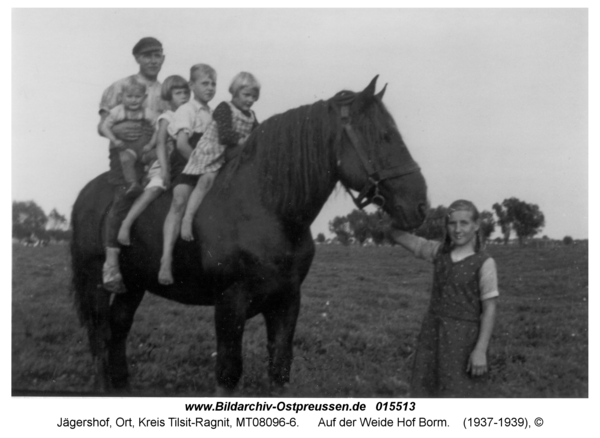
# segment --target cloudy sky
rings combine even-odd
[[[378,89],[389,83],[384,100],[427,180],[431,206],[446,205],[458,198],[472,199],[482,210],[512,196],[538,205],[547,218],[542,236],[588,238],[588,15],[586,9],[279,9],[14,9],[12,15],[12,200],[34,200],[48,213],[53,207],[68,216],[78,192],[88,180],[107,169],[108,141],[96,135],[98,103],[103,90],[114,81],[138,71],[130,50],[141,37],[152,35],[163,41],[166,57],[160,79],[176,73],[187,77],[190,65],[201,62],[210,64],[218,71],[218,91],[212,106],[230,98],[227,91],[231,78],[241,70],[253,72],[263,84],[261,96],[254,108],[260,121],[285,110],[330,97],[341,89],[362,90],[376,74],[380,75]],[[342,189],[331,197],[313,227],[313,233],[327,232],[327,223],[336,215],[347,215],[354,206]]]

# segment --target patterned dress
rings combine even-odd
[[[436,242],[436,246],[431,246],[429,251],[433,251],[434,275],[431,300],[418,339],[411,381],[411,391],[413,397],[485,397],[485,388],[486,376],[471,377],[466,371],[468,361],[478,339],[481,318],[482,300],[498,296],[495,263],[487,263],[485,267],[494,271],[490,274],[482,274],[482,268],[485,262],[491,258],[484,250],[456,262],[453,261],[449,252],[443,252],[440,244]],[[487,280],[481,278],[488,276]]]
[[[224,163],[224,153],[227,147],[236,145],[239,139],[247,137],[257,125],[255,114],[251,111],[246,114],[229,102],[223,102],[218,105],[213,114],[213,120],[209,125],[197,146],[192,153],[182,174],[191,175],[201,175],[208,172],[217,172]]]

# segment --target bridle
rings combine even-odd
[[[368,175],[367,182],[356,197],[346,186],[347,191],[356,205],[360,210],[372,203],[381,209],[385,204],[385,199],[381,194],[379,190],[379,183],[385,180],[405,176],[421,170],[415,161],[411,160],[407,164],[384,169],[380,169],[375,166],[367,154],[359,135],[352,127],[349,112],[349,104],[343,104],[340,109],[342,129],[347,135]]]

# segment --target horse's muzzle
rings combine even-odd
[[[399,204],[394,205],[391,214],[393,221],[393,226],[400,229],[407,230],[412,230],[421,226],[425,219],[428,208],[428,202],[421,202],[411,208],[407,208],[405,205]]]

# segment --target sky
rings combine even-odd
[[[419,163],[428,185],[430,202],[433,207],[461,198],[473,200],[480,210],[491,210],[493,203],[512,197],[538,205],[547,221],[539,236],[588,238],[588,13],[586,9],[84,9],[12,9],[12,13],[11,196],[16,201],[33,200],[47,212],[54,208],[68,217],[77,194],[86,182],[108,169],[108,141],[97,134],[98,107],[102,91],[114,81],[138,71],[130,49],[141,37],[154,36],[163,42],[166,58],[159,80],[176,73],[187,78],[191,64],[208,63],[217,70],[217,93],[211,105],[230,99],[227,89],[233,76],[240,71],[251,71],[262,83],[261,97],[253,107],[260,121],[294,107],[329,98],[342,89],[361,90],[378,74],[378,90],[388,83],[384,100],[415,160]],[[312,227],[313,235],[322,232],[329,237],[328,221],[355,208],[343,189],[336,189]]]

